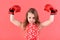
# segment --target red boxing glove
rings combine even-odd
[[[15,9],[14,8],[10,8],[9,11],[11,13],[8,13],[14,15],[14,11]]]
[[[21,11],[21,7],[19,5],[15,5],[11,8],[13,8],[15,12],[20,12]]]
[[[21,7],[19,5],[15,5],[9,9],[9,12],[12,12],[9,14],[13,14],[14,16],[14,12],[20,12],[21,11]]]
[[[57,9],[54,9],[50,8],[51,12],[51,15],[56,15]]]
[[[54,8],[49,4],[46,4],[44,10],[48,12],[50,11],[50,8]]]
[[[46,4],[44,10],[48,12],[51,11],[51,15],[55,15],[57,11],[57,9],[54,9],[50,4]]]

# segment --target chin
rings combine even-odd
[[[30,22],[30,24],[34,24],[32,23]]]

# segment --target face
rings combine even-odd
[[[31,24],[35,23],[35,18],[34,14],[33,14],[29,12],[28,15],[28,22]]]

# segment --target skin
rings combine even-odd
[[[28,22],[31,24],[35,23],[35,18],[34,14],[30,13],[28,13]]]
[[[42,28],[47,26],[51,24],[52,22],[53,24],[54,19],[54,15],[50,15],[49,19],[41,23],[40,24],[39,26],[42,30]],[[23,27],[23,22],[21,22],[15,19],[14,16],[15,15],[10,14],[10,22],[17,26],[23,28],[21,29],[25,29]],[[28,17],[26,18],[28,18],[28,22],[31,24],[35,23],[35,19],[34,14],[30,13],[28,13]]]

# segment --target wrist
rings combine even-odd
[[[9,14],[14,15],[14,12],[9,12]]]
[[[13,15],[14,15],[14,13],[10,13]]]
[[[56,13],[56,11],[52,9],[51,12],[52,13]]]
[[[52,9],[51,10],[51,15],[56,15],[57,10],[55,9],[56,10]]]
[[[56,15],[56,13],[52,13],[49,15]]]

